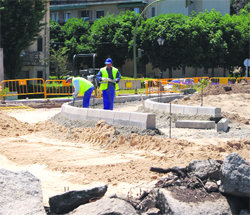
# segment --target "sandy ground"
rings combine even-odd
[[[143,187],[148,190],[163,174],[148,171],[152,166],[166,168],[176,166],[186,166],[192,161],[198,159],[224,159],[229,153],[236,152],[246,159],[250,159],[250,128],[249,124],[231,120],[231,130],[226,133],[218,133],[214,130],[196,130],[172,128],[172,139],[168,138],[169,131],[168,123],[165,119],[161,120],[157,118],[163,135],[142,135],[131,132],[122,132],[127,128],[116,128],[101,121],[92,127],[81,126],[77,127],[75,122],[69,122],[60,115],[60,108],[45,109],[9,109],[0,109],[0,140],[1,144],[0,151],[0,158],[1,168],[5,168],[13,171],[28,170],[41,180],[44,199],[44,204],[48,206],[48,200],[50,196],[56,195],[68,190],[84,189],[106,184],[109,186],[107,194],[121,193],[125,195],[138,191]],[[205,97],[204,105],[220,107],[226,113],[236,113],[247,122],[250,117],[249,94],[237,94],[225,95],[227,94],[214,97]],[[141,104],[139,101],[131,104],[121,105],[116,105],[115,109],[119,110],[136,111]],[[66,120],[71,126],[66,125]]]

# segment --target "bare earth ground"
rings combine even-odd
[[[134,128],[107,125],[102,121],[97,123],[66,120],[60,113],[60,108],[27,109],[7,108],[0,108],[0,156],[1,168],[13,170],[28,170],[41,180],[44,198],[44,204],[48,206],[48,197],[62,193],[67,190],[83,189],[105,184],[110,185],[107,194],[121,193],[125,195],[137,191],[139,187],[149,188],[149,184],[152,185],[164,175],[149,171],[150,167],[156,167],[167,168],[175,166],[187,166],[192,160],[203,159],[218,159],[223,160],[229,153],[236,152],[245,159],[250,160],[250,104],[249,85],[242,86],[233,92],[222,92],[218,95],[216,94],[220,89],[215,90],[214,95],[207,95],[205,89],[204,106],[222,107],[223,115],[230,119],[230,128],[228,133],[217,133],[216,130],[178,129],[172,124],[171,134],[173,139],[168,139],[169,131],[169,122],[166,115],[157,113],[157,129],[153,131],[147,131]],[[141,101],[124,104],[115,104],[115,109],[125,111],[142,111]],[[198,94],[182,100],[177,103],[189,103],[195,105],[200,105],[200,97]],[[176,119],[185,118],[185,116],[173,116],[173,124]],[[209,91],[214,91],[210,87]]]

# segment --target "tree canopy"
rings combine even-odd
[[[249,37],[249,25],[250,19],[248,11],[248,4],[239,14],[230,16],[228,14],[224,16],[214,10],[200,13],[193,13],[189,16],[181,14],[168,14],[162,15],[148,19],[141,19],[137,31],[136,43],[137,47],[144,50],[144,56],[139,60],[145,64],[150,62],[154,68],[158,68],[162,70],[168,70],[171,78],[173,69],[180,68],[184,71],[186,67],[203,68],[207,71],[219,67],[227,69],[242,65],[242,60],[248,57]],[[83,53],[97,53],[96,64],[97,67],[102,67],[105,59],[110,56],[118,67],[122,66],[127,59],[132,59],[133,32],[139,15],[130,11],[115,16],[109,14],[97,20],[91,25],[86,21],[75,19],[70,19],[65,25],[60,27],[58,24],[53,24],[53,29],[56,29],[57,33],[51,33],[51,39],[63,41],[63,45],[69,49],[68,56],[72,60],[72,54]],[[164,43],[161,47],[156,41],[160,38],[164,39]]]
[[[4,54],[4,58],[5,76],[10,79],[15,78],[18,73],[21,69],[22,64],[22,60],[20,56],[20,53],[31,45],[37,37],[43,25],[41,21],[43,19],[45,12],[45,6],[43,0],[20,0],[16,1],[10,0],[0,0],[1,15],[0,19],[1,27],[1,46],[3,49]]]

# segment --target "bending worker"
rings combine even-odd
[[[74,77],[66,76],[66,83],[74,84],[73,85],[74,89],[73,98],[73,103],[74,103],[78,94],[83,95],[83,108],[88,108],[89,106],[91,95],[94,89],[94,85],[89,81],[84,78],[80,77]]]
[[[104,91],[103,92],[103,108],[106,110],[113,110],[114,99],[115,95],[115,90],[118,90],[119,88],[118,84],[121,78],[121,75],[117,68],[113,67],[112,64],[112,60],[113,59],[109,58],[105,60],[106,67],[101,68],[98,74],[97,75],[97,79],[100,83],[100,90]]]

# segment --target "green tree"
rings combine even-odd
[[[101,68],[104,64],[105,58],[110,57],[113,59],[115,66],[122,66],[125,62],[125,60],[132,57],[132,50],[129,49],[129,44],[132,39],[132,29],[139,15],[133,12],[127,11],[126,13],[122,13],[117,16],[111,15],[107,15],[100,19],[95,21],[91,28],[91,32],[90,43],[92,47],[93,51],[97,53],[97,66]]]
[[[68,50],[66,47],[60,47],[59,49],[55,50],[56,49],[51,49],[49,60],[51,69],[52,70],[51,72],[52,76],[54,71],[54,75],[58,77],[58,79],[62,79],[65,75],[69,74],[69,69],[68,71],[69,65],[67,54]]]
[[[239,15],[228,16],[230,15],[225,16],[222,21],[222,29],[224,40],[227,43],[228,51],[225,57],[225,63],[224,67],[228,69],[233,70],[233,67],[237,67],[242,66],[243,60],[248,57],[249,57],[249,40],[250,36],[249,29],[250,19],[250,15],[249,13],[245,14],[243,13]]]
[[[146,20],[144,24],[142,24],[138,31],[140,36],[141,43],[141,47],[145,50],[145,53],[148,58],[149,62],[151,62],[154,68],[159,68],[163,70],[169,69],[169,77],[172,77],[172,72],[173,68],[179,68],[181,64],[182,57],[180,53],[186,47],[184,42],[185,36],[183,33],[183,29],[186,18],[186,16],[179,14],[166,14],[168,15],[163,15]],[[160,38],[164,39],[164,44],[160,47],[157,41]]]
[[[235,14],[239,14],[241,9],[242,9],[247,5],[248,1],[249,0],[230,0],[230,13],[231,15]]]
[[[212,68],[212,72],[211,76],[214,76],[214,68],[218,67],[219,66],[224,65],[225,58],[227,51],[227,45],[224,40],[223,38],[223,34],[221,25],[222,15],[214,10],[210,11],[212,12],[205,11],[204,13],[200,13],[194,18],[200,20],[202,23],[202,27],[199,32],[200,41],[199,39],[197,45],[197,46],[201,48],[201,49],[204,54],[202,54],[199,60],[201,64],[201,66],[205,68],[205,71],[208,71],[209,68]]]
[[[81,19],[76,18],[72,18],[67,20],[67,22],[63,25],[61,29],[65,40],[64,43],[65,47],[67,47],[68,51],[68,58],[70,62],[72,62],[73,56],[76,54],[81,54],[90,53],[91,51],[89,44],[90,29],[90,25],[88,21],[85,21]]]
[[[0,8],[4,7],[1,11],[0,24],[1,22],[1,40],[4,53],[4,57],[5,77],[12,79],[20,72],[22,64],[22,59],[20,56],[21,51],[27,48],[34,42],[42,28],[43,24],[41,21],[43,19],[45,12],[45,6],[43,0],[20,0],[16,1],[10,0],[0,1]]]
[[[61,47],[64,47],[65,45],[65,33],[62,29],[62,26],[57,22],[53,20],[50,20],[50,50],[57,50]]]

